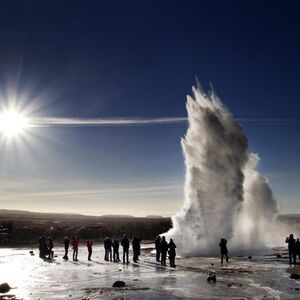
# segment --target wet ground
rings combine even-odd
[[[79,262],[67,261],[62,260],[63,249],[56,249],[55,253],[57,257],[52,261],[40,260],[37,249],[0,249],[0,283],[7,282],[13,289],[5,295],[6,299],[51,299],[202,299],[300,299],[300,280],[289,279],[291,272],[299,273],[299,267],[288,267],[286,254],[277,259],[276,253],[253,255],[252,259],[245,257],[233,257],[228,264],[221,265],[218,258],[186,258],[178,259],[176,270],[168,267],[161,267],[155,261],[154,255],[148,250],[144,249],[140,264],[131,263],[127,266],[119,263],[104,262],[103,258],[104,254],[101,246],[96,246],[93,253],[93,261],[87,261],[87,250],[83,247],[79,251]],[[210,271],[216,272],[217,283],[208,283],[206,279]],[[112,284],[117,280],[122,280],[126,282],[126,288],[112,288]],[[34,255],[30,255],[29,250],[34,250]]]

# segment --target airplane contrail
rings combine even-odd
[[[171,117],[149,118],[77,118],[55,117],[35,117],[30,119],[29,126],[36,127],[68,126],[72,127],[93,126],[119,126],[142,125],[152,125],[175,124],[186,123],[188,119],[185,117]],[[237,118],[236,120],[243,123],[264,123],[285,123],[294,122],[300,120],[293,118]]]
[[[187,117],[172,117],[150,118],[74,118],[52,117],[43,117],[45,118],[39,117],[41,118],[33,118],[29,121],[31,126],[45,127],[52,126],[106,126],[104,125],[111,126],[116,126],[137,125],[149,125],[179,123],[183,123],[187,121]]]

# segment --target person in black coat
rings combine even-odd
[[[157,236],[155,240],[156,257],[156,261],[159,262],[160,262],[160,258],[161,252],[160,247],[161,237],[159,236]]]
[[[220,241],[219,245],[221,253],[221,265],[223,262],[223,258],[224,256],[226,257],[226,261],[228,264],[228,254],[227,243],[226,239],[222,238]]]
[[[112,240],[110,238],[106,237],[104,240],[105,257],[104,258],[105,261],[112,261]]]
[[[170,263],[170,267],[174,268],[176,267],[175,263],[176,251],[176,246],[174,242],[173,243],[173,239],[170,239],[170,241],[168,245],[169,251],[169,257]]]
[[[168,243],[166,241],[165,236],[163,236],[160,244],[161,256],[161,266],[167,266],[166,263],[166,259],[168,248]]]
[[[132,241],[133,255],[133,261],[135,262],[139,261],[140,250],[141,246],[140,245],[141,239],[134,236]]]
[[[295,243],[295,249],[296,259],[297,257],[298,255],[299,264],[300,262],[300,241],[298,237]]]
[[[288,243],[289,260],[289,263],[292,264],[296,264],[296,240],[294,238],[293,234],[290,234],[290,236],[286,238],[285,242]]]
[[[68,237],[66,237],[68,236],[64,237],[64,245],[65,253],[63,257],[63,259],[68,260],[68,253],[70,241]]]
[[[121,239],[121,244],[123,248],[123,262],[125,265],[125,259],[126,257],[126,262],[128,265],[129,261],[129,240],[126,234],[124,234],[122,241]]]
[[[113,260],[114,262],[118,262],[120,261],[119,256],[119,242],[116,238],[115,240],[114,238],[112,246],[113,248]]]
[[[45,240],[45,237],[43,236],[42,235],[39,239],[39,257],[43,259],[45,259],[46,254],[48,254],[48,249],[47,244]]]

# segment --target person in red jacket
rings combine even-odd
[[[88,260],[91,261],[92,250],[93,242],[89,240],[87,240],[86,243],[88,251]]]
[[[73,238],[71,243],[73,250],[73,261],[78,261],[77,257],[78,255],[78,245],[79,243],[78,238],[74,237]]]

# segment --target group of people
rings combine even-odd
[[[120,244],[119,240],[115,237],[112,241],[110,238],[106,237],[104,240],[104,245],[105,253],[104,260],[107,261],[120,262],[119,251]],[[123,263],[129,263],[129,254],[130,242],[126,234],[125,233],[123,237],[121,240],[121,245],[123,249]],[[141,239],[135,236],[133,236],[132,242],[133,256],[133,261],[138,263],[139,259],[141,245],[140,247]]]
[[[174,268],[176,267],[175,263],[176,251],[175,252],[176,246],[175,244],[171,238],[169,244],[166,240],[165,236],[159,237],[161,236],[157,236],[157,238],[155,240],[156,257],[156,261],[161,263],[162,266],[167,266],[166,264],[167,254],[168,252],[170,263],[170,267]]]
[[[289,259],[289,263],[292,264],[296,264],[297,262],[297,255],[300,263],[300,240],[299,238],[295,239],[293,234],[290,234],[286,239],[285,241],[288,245]]]
[[[106,261],[120,262],[119,248],[121,244],[123,251],[123,264],[129,264],[129,256],[130,240],[125,233],[120,242],[117,238],[110,239],[108,236],[104,240],[104,248],[105,252],[104,259]],[[176,254],[175,250],[176,246],[172,239],[168,244],[164,236],[161,239],[159,235],[155,240],[156,256],[156,260],[161,263],[162,266],[166,266],[167,251],[169,253],[170,265],[171,267],[175,267],[175,260]],[[39,246],[40,258],[45,259],[53,259],[54,255],[53,248],[53,241],[51,237],[48,238],[48,242],[43,236],[39,238]],[[68,260],[69,250],[71,244],[73,251],[73,261],[78,261],[78,256],[79,240],[77,237],[73,237],[71,241],[67,236],[64,239],[64,248],[65,252],[63,258],[64,260]],[[133,253],[133,260],[136,264],[139,260],[139,257],[141,253],[141,238],[134,236],[131,242]],[[86,240],[86,244],[88,252],[88,260],[90,261],[92,256],[93,248],[93,241],[89,240]]]
[[[39,248],[40,258],[45,259],[53,259],[54,255],[53,248],[53,241],[51,237],[47,237],[49,238],[47,239],[43,236],[39,238]]]
[[[120,242],[117,238],[110,239],[108,236],[104,240],[104,248],[105,252],[104,259],[106,261],[120,262],[119,249],[121,244],[123,251],[123,264],[129,264],[129,256],[130,240],[125,233]],[[157,236],[155,240],[156,261],[160,262],[161,266],[167,266],[166,261],[168,256],[170,263],[170,267],[175,268],[176,266],[175,262],[176,254],[176,245],[172,239],[170,239],[169,244],[166,240],[165,236]],[[53,241],[51,237],[49,237],[47,242],[44,237],[40,237],[39,242],[40,257],[44,259],[53,259],[54,255],[53,248]],[[68,237],[64,237],[64,247],[65,251],[63,259],[68,260],[68,255],[70,244],[71,244],[73,251],[73,261],[78,261],[78,253],[79,241],[77,237],[73,237],[71,241]],[[139,260],[139,257],[141,253],[141,238],[134,236],[131,242],[133,253],[133,260],[136,264]],[[222,238],[219,244],[221,252],[221,263],[223,263],[224,256],[228,263],[228,258],[227,241]],[[88,260],[91,261],[93,249],[93,241],[89,240],[86,240],[86,244],[88,252]],[[292,234],[289,239],[289,249],[293,249],[293,237],[291,238]]]
[[[77,237],[73,237],[71,243],[71,244],[73,251],[73,261],[78,261],[78,256],[79,240]],[[68,254],[70,243],[70,241],[68,237],[66,236],[64,239],[64,245],[65,253],[63,257],[63,259],[68,260]],[[89,240],[86,240],[86,244],[88,252],[88,260],[91,261],[92,251],[93,245],[93,241]]]
[[[104,259],[106,261],[120,262],[119,251],[120,244],[123,249],[123,264],[129,264],[129,256],[130,240],[125,233],[120,242],[117,238],[111,239],[107,237],[104,240],[104,248],[105,252]],[[157,236],[155,240],[156,261],[160,262],[161,266],[166,266],[167,253],[170,261],[170,267],[175,268],[176,266],[175,262],[176,254],[176,245],[171,238],[169,244],[166,240],[165,236]],[[290,264],[297,264],[297,256],[300,264],[300,238],[295,239],[293,234],[290,234],[285,241],[288,245],[289,261]],[[54,255],[53,248],[53,239],[50,237],[46,238],[43,236],[39,238],[39,248],[40,258],[45,259],[53,259]],[[65,251],[63,259],[68,260],[68,255],[70,244],[71,244],[73,251],[73,261],[78,261],[78,253],[79,241],[77,237],[73,237],[71,241],[68,237],[64,237],[64,247]],[[141,238],[134,236],[131,242],[133,253],[133,260],[136,264],[139,260],[139,257],[141,253]],[[228,252],[226,239],[222,238],[219,244],[222,264],[223,263],[224,256],[228,264]],[[86,244],[88,252],[88,260],[91,260],[93,248],[93,241],[89,240],[86,240]]]

